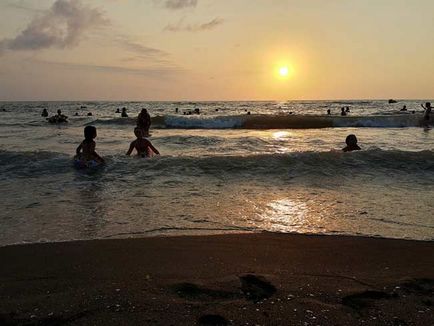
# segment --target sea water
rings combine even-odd
[[[0,245],[47,241],[195,234],[264,231],[316,234],[333,234],[375,236],[428,240],[434,240],[434,132],[423,121],[423,110],[419,105],[426,100],[390,104],[386,101],[203,102],[0,102],[0,191],[1,195],[0,226]],[[145,159],[125,156],[133,136],[137,115],[143,107],[149,110],[153,120],[150,140],[160,152],[161,156]],[[96,169],[75,170],[72,161],[76,148],[83,139],[83,128],[88,125],[97,126],[96,151],[107,160],[107,165]],[[59,109],[69,117],[69,124],[51,125],[39,114],[46,107],[52,116]],[[347,153],[341,152],[347,134],[356,134],[362,151]],[[129,118],[122,118],[115,110],[126,106]],[[351,111],[348,116],[340,117],[340,108],[348,105]],[[188,114],[195,109],[200,109],[201,115]],[[399,111],[405,104],[408,112]]]

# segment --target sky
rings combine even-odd
[[[81,0],[0,0],[0,100],[163,100],[167,101],[196,100],[310,100],[333,99],[434,99],[434,1],[430,0]]]

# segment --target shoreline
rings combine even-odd
[[[383,235],[367,235],[361,234],[357,235],[347,234],[307,233],[285,232],[278,232],[262,230],[257,231],[227,230],[220,233],[212,233],[206,234],[206,233],[176,234],[161,234],[133,237],[115,237],[117,236],[109,237],[109,236],[101,238],[85,239],[59,240],[49,241],[15,243],[0,245],[0,249],[18,246],[48,245],[52,244],[75,243],[101,241],[133,240],[164,238],[183,238],[206,237],[233,236],[238,235],[255,234],[260,235],[264,234],[280,236],[280,235],[289,236],[325,237],[352,238],[394,240],[401,241],[424,242],[434,242],[434,238],[427,239],[400,238],[381,236]]]
[[[141,238],[89,240],[81,241],[11,245],[0,248],[0,259],[4,262],[0,274],[0,323],[13,325],[18,324],[126,325],[206,325],[225,324],[239,325],[248,324],[354,325],[428,325],[434,322],[434,245],[433,241],[344,236],[288,234],[263,232],[237,234],[151,237]]]

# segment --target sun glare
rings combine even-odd
[[[292,65],[286,63],[282,63],[277,65],[276,65],[274,69],[275,76],[280,79],[284,80],[292,78],[294,74],[294,71]]]
[[[279,75],[283,77],[284,77],[288,76],[289,70],[287,66],[282,66],[284,67],[280,67],[279,70]]]

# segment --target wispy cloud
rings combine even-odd
[[[176,32],[183,32],[181,31],[190,32],[197,32],[211,30],[222,24],[224,20],[220,18],[215,18],[211,20],[211,21],[203,23],[197,24],[185,24],[182,19],[178,23],[174,24],[171,24],[167,25],[164,29],[165,31]]]
[[[176,10],[191,7],[196,7],[198,0],[165,0],[164,2],[164,6],[169,9]]]
[[[151,67],[135,68],[116,66],[101,65],[85,64],[65,62],[58,62],[41,60],[33,59],[31,61],[40,65],[50,65],[48,66],[70,69],[74,70],[81,69],[88,71],[107,73],[128,74],[136,75],[140,75],[146,77],[166,77],[173,76],[186,70],[180,68],[171,66],[157,67]]]
[[[107,24],[108,20],[104,16],[99,10],[82,4],[79,0],[57,0],[49,9],[41,14],[36,16],[21,33],[14,38],[10,39],[4,39],[0,41],[0,53],[5,50],[36,50],[54,47],[63,48],[77,45],[88,30]]]
[[[146,46],[138,42],[133,41],[129,38],[125,36],[119,35],[115,38],[115,42],[116,42],[124,48],[129,51],[134,52],[144,57],[153,58],[160,57],[164,57],[168,56],[168,53],[162,50]]]

